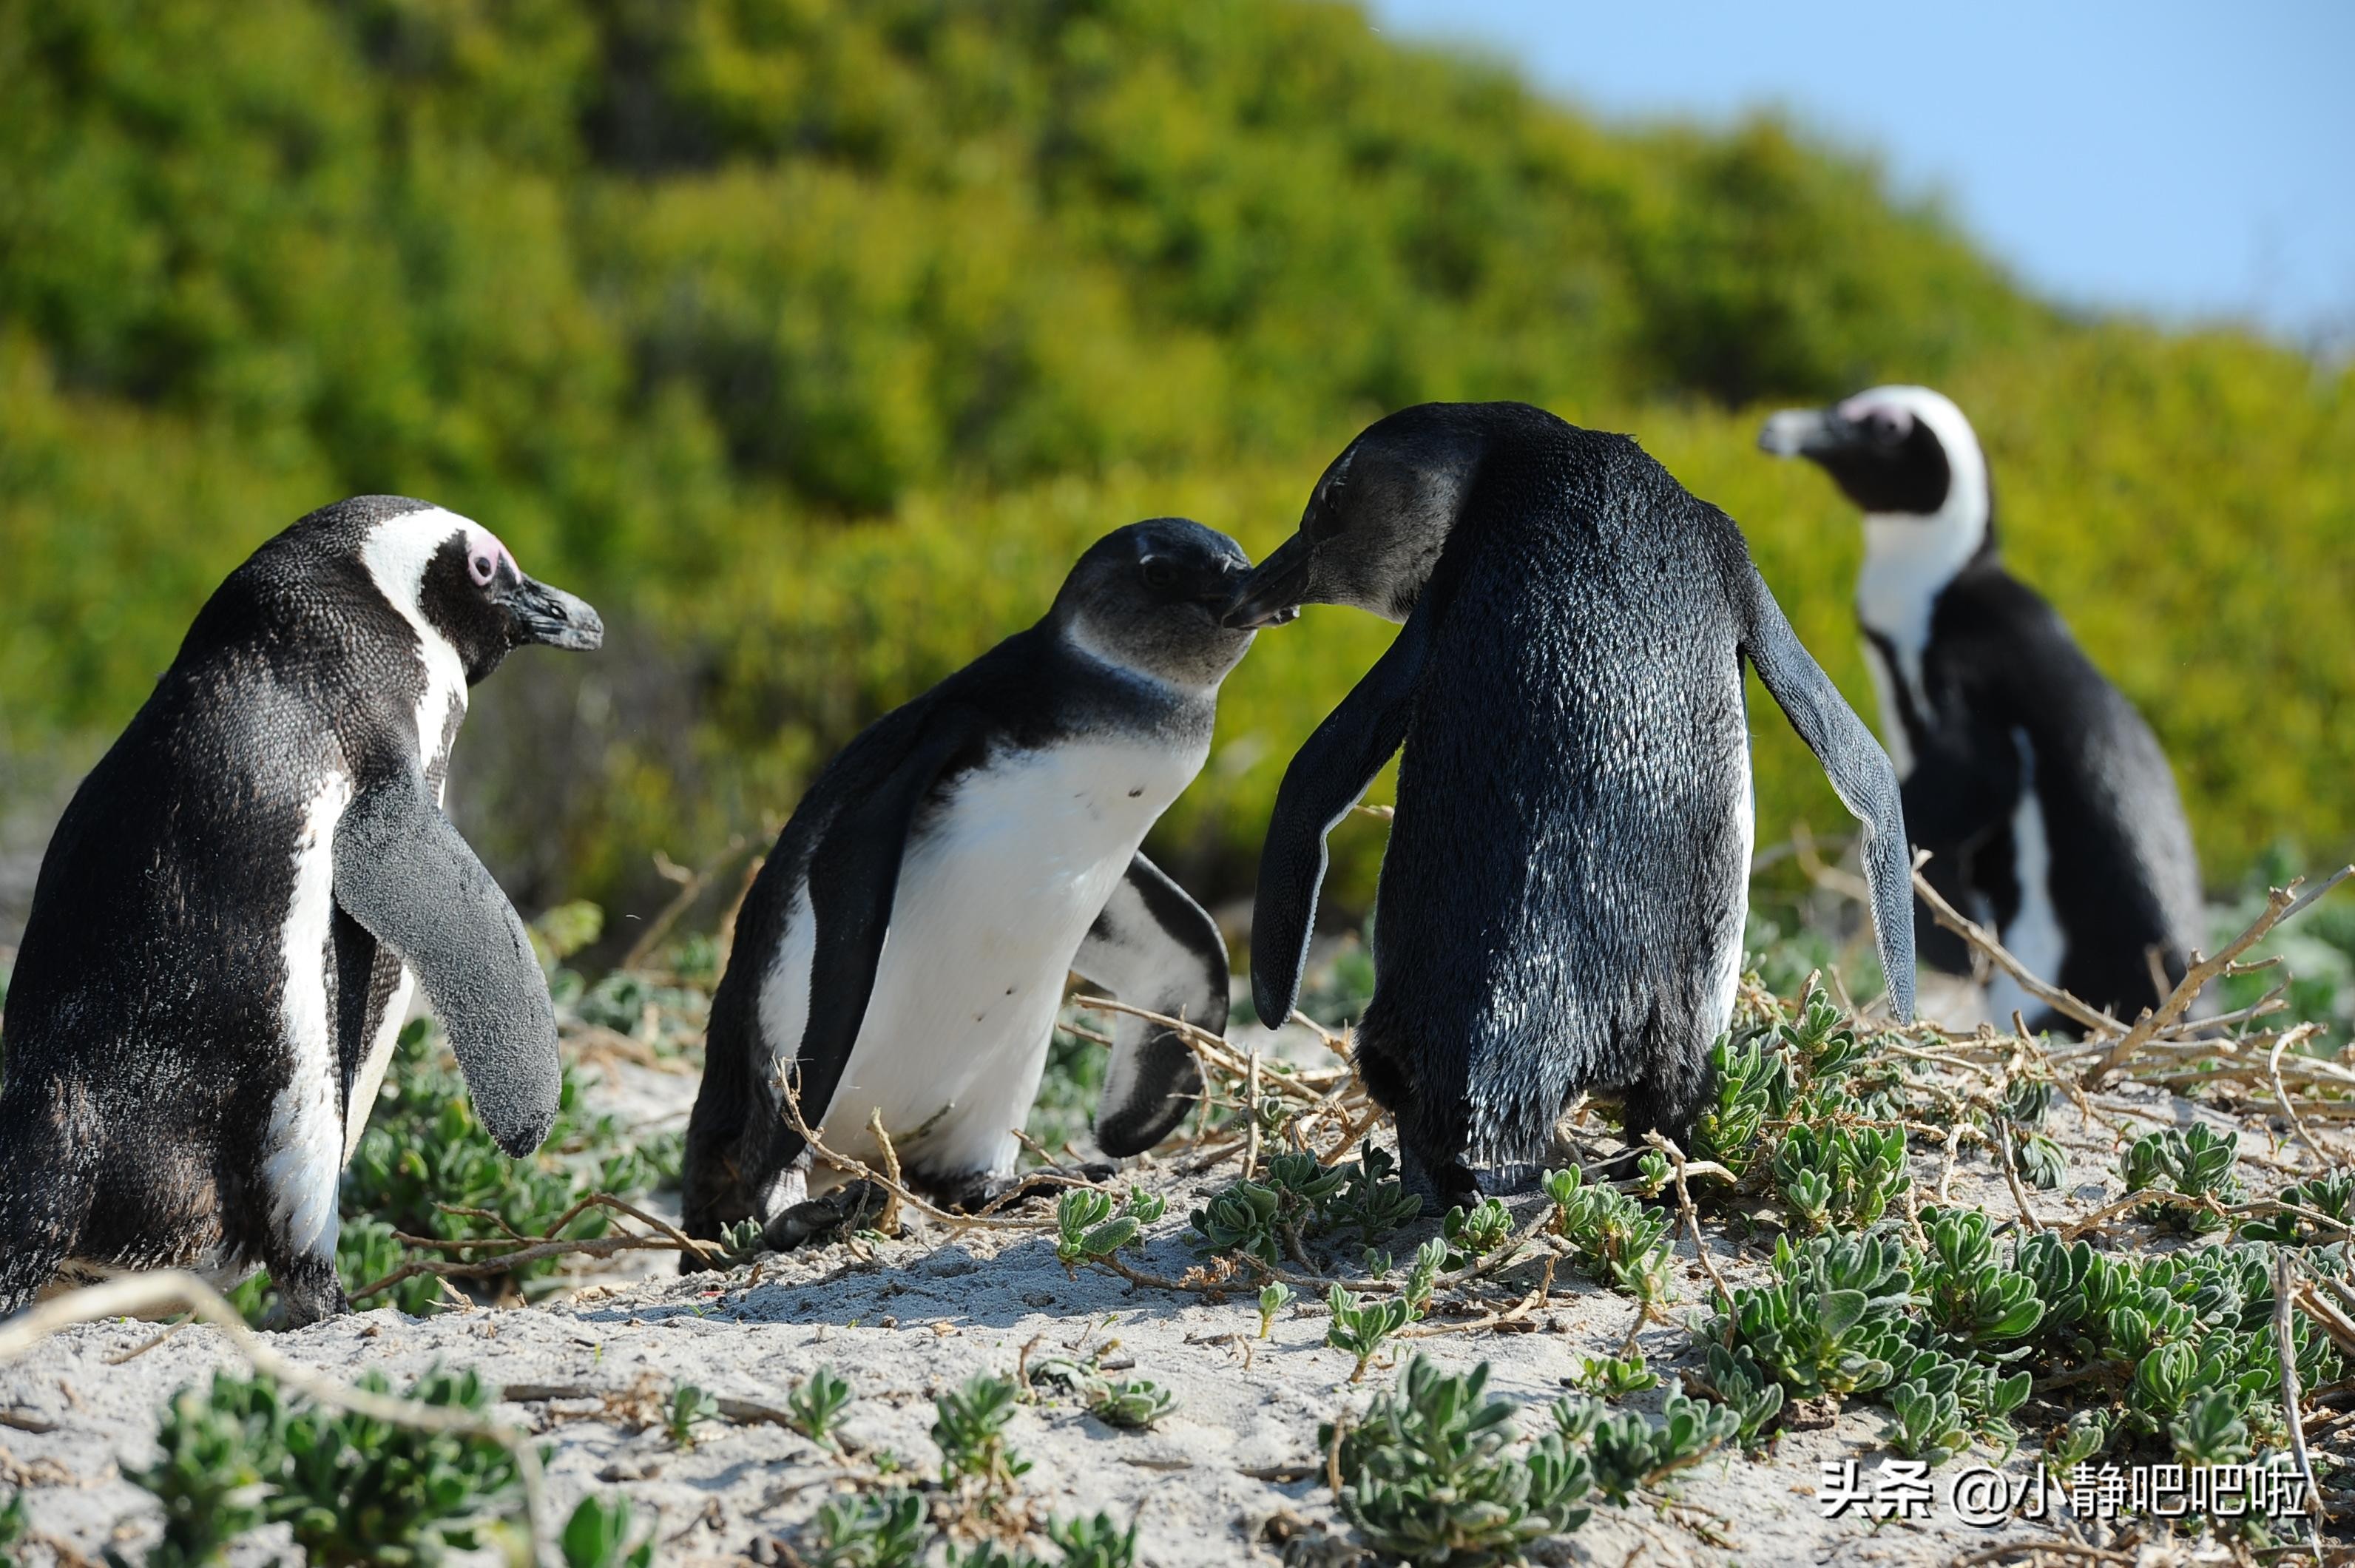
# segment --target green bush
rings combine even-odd
[[[1038,614],[1080,545],[1134,517],[1186,511],[1267,550],[1339,444],[1379,412],[1424,398],[1528,398],[1583,423],[1626,430],[1741,522],[1804,637],[1859,702],[1869,696],[1849,612],[1859,529],[1822,476],[1752,449],[1763,406],[1899,378],[1954,391],[1993,451],[2009,549],[2152,720],[2177,762],[2211,873],[2232,874],[2277,837],[2321,856],[2355,849],[2355,631],[2336,609],[2355,596],[2355,377],[2247,338],[2064,317],[2019,292],[1937,212],[1894,200],[1878,170],[1766,119],[1720,131],[1604,132],[1492,67],[1395,44],[1348,7],[1299,3],[940,7],[936,0],[691,0],[659,7],[540,4],[0,0],[10,131],[0,155],[0,729],[8,748],[80,756],[123,725],[211,586],[263,537],[322,501],[376,488],[433,497],[497,528],[534,571],[597,600],[614,633],[602,659],[526,658],[487,688],[459,762],[458,809],[527,902],[581,893],[658,901],[647,852],[700,860],[781,819],[818,763],[867,720]],[[1211,767],[1156,834],[1155,850],[1209,897],[1243,890],[1283,763],[1390,635],[1369,616],[1321,610],[1263,643],[1230,683]],[[1850,830],[1813,759],[1760,712],[1760,832]],[[1362,818],[1336,831],[1334,907],[1366,904],[1383,835]]]
[[[313,1564],[396,1563],[432,1568],[451,1550],[472,1551],[496,1543],[491,1531],[519,1511],[521,1498],[514,1456],[496,1443],[475,1437],[433,1433],[285,1399],[273,1381],[216,1372],[208,1387],[185,1389],[164,1407],[155,1461],[125,1476],[163,1505],[165,1533],[144,1560],[148,1568],[189,1568],[223,1562],[228,1545],[245,1531],[265,1523],[284,1523]],[[426,1406],[481,1413],[490,1394],[474,1372],[430,1371],[404,1396]],[[364,1392],[389,1392],[383,1373],[370,1370],[357,1383]]]

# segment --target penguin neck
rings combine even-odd
[[[371,528],[360,546],[360,560],[381,596],[414,634],[423,683],[416,705],[419,764],[431,779],[446,763],[447,752],[469,704],[469,683],[464,661],[454,645],[424,612],[419,599],[423,575],[440,541],[466,521],[434,507],[380,522]]]
[[[1992,496],[1986,463],[1975,439],[1945,441],[1950,477],[1945,496],[1936,512],[1865,514],[1865,557],[1858,585],[1857,608],[1859,622],[1893,649],[1901,676],[1923,712],[1927,710],[1921,667],[1938,601],[1957,576],[1978,558],[1993,556]]]
[[[1077,614],[1059,617],[1054,635],[1062,647],[1086,667],[1174,705],[1215,704],[1218,683],[1198,684],[1136,665],[1102,639],[1089,624],[1086,616]]]

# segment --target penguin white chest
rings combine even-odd
[[[354,794],[352,780],[337,773],[325,779],[307,804],[292,853],[293,887],[279,934],[284,974],[279,1019],[290,1076],[273,1101],[265,1136],[264,1167],[272,1228],[295,1251],[331,1250],[337,1225],[336,1198],[345,1132],[336,1104],[336,1051],[328,983],[335,827]]]
[[[873,1152],[866,1124],[878,1110],[902,1160],[934,1174],[1010,1170],[1039,1078],[1069,965],[1152,824],[1200,769],[1208,747],[1087,740],[1034,751],[1001,753],[960,779],[907,846],[869,1006],[837,1090],[823,1115],[828,1146],[848,1154]],[[762,988],[762,1032],[780,1062],[792,1060],[806,1019],[811,952],[806,899],[796,899],[786,939]],[[830,1184],[812,1171],[813,1189]]]

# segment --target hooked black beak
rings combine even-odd
[[[591,651],[601,646],[604,632],[600,615],[590,604],[576,596],[525,576],[505,602],[514,624],[513,644],[537,643],[573,651]]]
[[[1295,534],[1263,560],[1242,582],[1238,598],[1226,609],[1221,624],[1232,629],[1256,629],[1294,620],[1308,590],[1314,546],[1304,535]]]
[[[1762,451],[1782,457],[1802,456],[1816,457],[1838,450],[1849,443],[1853,433],[1850,426],[1829,411],[1798,409],[1781,411],[1770,416],[1761,428],[1757,444]]]

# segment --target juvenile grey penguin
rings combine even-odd
[[[1972,427],[1952,400],[1926,388],[1890,385],[1863,392],[1828,409],[1783,411],[1768,420],[1759,438],[1764,451],[1817,463],[1865,514],[1866,554],[1856,599],[1889,747],[1902,780],[1905,816],[1916,844],[1934,852],[1924,874],[1955,907],[1991,927],[2031,972],[2126,1018],[2162,998],[2152,979],[2154,958],[2171,991],[2200,942],[2202,899],[2191,834],[2169,765],[2146,721],[2084,655],[2052,606],[2007,570],[1998,551],[1989,469]],[[2002,1023],[2017,1009],[2041,1029],[2062,1021],[2004,974],[1990,983],[1984,1010]],[[1960,939],[1924,924],[1922,957],[1937,968],[1961,974],[1970,965]]]
[[[799,804],[747,896],[709,1019],[706,1072],[687,1134],[684,1228],[701,1238],[757,1217],[772,1246],[788,1247],[853,1212],[864,1188],[817,1161],[786,1117],[783,1090],[833,1152],[874,1165],[880,1156],[868,1123],[879,1112],[904,1174],[955,1206],[975,1208],[1007,1188],[1070,971],[1127,1002],[1220,1032],[1227,1023],[1229,960],[1214,922],[1138,849],[1146,831],[1202,768],[1209,748],[1218,688],[1253,638],[1220,623],[1250,564],[1227,537],[1184,518],[1159,518],[1117,529],[1083,553],[1044,618],[872,725],[827,764]],[[1193,1054],[1172,1031],[1120,1017],[1094,1136],[1115,1157],[1146,1150],[1177,1125],[1199,1094]]]
[[[1325,837],[1394,752],[1404,746],[1373,932],[1376,989],[1358,1031],[1357,1070],[1397,1122],[1403,1176],[1444,1202],[1526,1187],[1539,1172],[1566,1097],[1585,1087],[1622,1089],[1630,1142],[1654,1128],[1686,1145],[1708,1084],[1707,1051],[1730,1023],[1740,972],[1754,821],[1742,668],[1745,656],[1865,829],[1864,859],[1893,1012],[1911,1017],[1913,970],[1909,864],[1897,783],[1889,761],[1792,632],[1730,517],[1690,495],[1629,438],[1578,429],[1537,408],[1509,403],[1421,405],[1391,415],[1363,432],[1325,471],[1295,535],[1254,571],[1228,624],[1256,626],[1302,603],[1348,603],[1404,624],[1390,649],[1307,741],[1284,774],[1262,856],[1252,942],[1253,990],[1262,1019],[1286,1017],[1297,990],[1326,860]]]
[[[46,852],[6,1003],[0,1070],[0,1316],[51,1286],[145,1267],[191,1267],[227,1285],[267,1266],[297,1326],[346,1308],[335,1267],[338,1177],[371,1111],[414,977],[443,1020],[483,1124],[512,1156],[538,1147],[558,1109],[559,1069],[551,1000],[517,914],[441,809],[443,778],[470,688],[524,643],[595,648],[602,627],[589,604],[525,576],[507,549],[481,525],[417,500],[365,496],[314,512],[265,543],[212,594],[149,699],[74,795]]]

